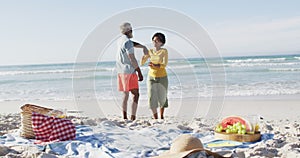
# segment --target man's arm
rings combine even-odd
[[[135,48],[142,48],[144,53],[144,55],[148,55],[148,51],[147,47],[139,43],[132,41]]]
[[[130,60],[132,64],[135,69],[135,71],[137,71],[139,79],[139,81],[142,81],[143,80],[143,76],[141,71],[139,67],[136,59],[134,55],[135,54],[130,54],[128,55]]]
[[[130,61],[134,68],[135,69],[139,67],[136,59],[134,54],[128,54]]]
[[[139,48],[143,48],[146,47],[141,44],[133,41],[132,40],[134,47]]]

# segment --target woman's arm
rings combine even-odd
[[[168,62],[168,52],[166,49],[165,55],[163,59],[163,61],[161,65],[161,67],[165,68],[167,66]]]
[[[162,58],[162,62],[159,64],[155,64],[151,62],[149,64],[150,67],[161,68],[165,68],[167,66],[168,62],[168,53],[166,49]]]
[[[150,55],[144,55],[141,60],[141,63],[139,64],[144,65],[146,62],[150,57]]]
[[[153,64],[156,66],[160,68],[165,68],[167,66],[168,62],[168,52],[169,51],[165,50],[164,55],[162,59],[162,63],[160,64]]]

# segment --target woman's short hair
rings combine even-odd
[[[152,38],[152,41],[156,36],[158,38],[161,43],[165,44],[166,42],[165,35],[159,32],[157,33],[155,33]]]

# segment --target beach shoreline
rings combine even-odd
[[[169,99],[169,106],[166,110],[166,116],[174,116],[183,117],[187,116],[200,117],[202,118],[209,115],[208,110],[214,106],[218,106],[213,114],[214,116],[223,117],[230,115],[258,115],[268,120],[289,119],[293,120],[298,119],[300,115],[298,111],[300,111],[300,99],[265,99],[267,100],[249,98],[249,99],[226,98],[222,101],[206,100],[202,100],[194,98],[187,99]],[[87,113],[87,117],[104,117],[116,115],[116,116],[121,115],[121,107],[120,102],[113,100],[85,100],[73,101],[69,100],[67,101],[12,101],[0,102],[0,105],[2,108],[0,113],[4,114],[13,113],[17,113],[21,112],[20,106],[27,104],[33,104],[51,108],[55,109],[71,111],[83,111],[91,109],[88,107],[96,107],[91,114]],[[140,100],[137,113],[137,117],[142,116],[151,118],[151,112],[147,104],[148,104],[146,100]],[[130,112],[130,103],[128,106],[128,112]]]

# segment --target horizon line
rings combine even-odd
[[[220,58],[225,58],[242,57],[264,57],[271,56],[287,56],[300,55],[300,51],[295,51],[294,53],[288,54],[282,54],[278,53],[278,54],[271,55],[267,53],[266,54],[254,55],[248,55],[250,54],[244,55],[228,55],[220,56]],[[48,63],[35,63],[21,64],[17,64],[1,65],[0,63],[0,67],[15,66],[31,66],[48,65],[52,65],[57,64],[55,65],[62,64],[67,64],[65,65],[72,64],[77,64],[74,62],[50,62]],[[105,61],[92,62],[94,61],[79,62],[79,64],[90,63],[110,62],[114,62],[116,60],[103,60]],[[201,57],[190,57],[186,59],[210,59],[219,58],[217,57],[209,57],[205,58]],[[175,60],[179,60],[184,58],[170,58],[168,59]]]

